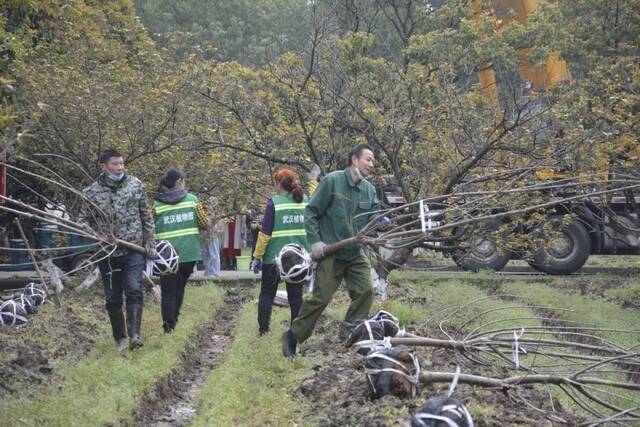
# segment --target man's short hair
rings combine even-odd
[[[99,163],[103,164],[108,162],[111,158],[116,157],[123,157],[123,156],[120,152],[113,148],[110,148],[105,150],[100,154],[99,159]]]
[[[352,164],[352,160],[353,156],[360,158],[364,150],[368,150],[372,152],[373,152],[373,148],[370,144],[364,143],[363,144],[359,144],[352,149],[349,155],[349,166],[353,165]]]

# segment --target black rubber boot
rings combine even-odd
[[[291,358],[295,357],[296,353],[296,349],[297,343],[290,329],[283,334],[283,355],[287,358]]]
[[[339,329],[338,338],[341,342],[345,343],[348,339],[352,332],[355,326],[355,325],[349,322],[343,321],[340,325]]]
[[[166,322],[163,322],[163,330],[165,334],[169,334],[174,331],[175,326],[173,326]]]
[[[140,336],[140,332],[142,313],[143,308],[142,304],[128,304],[127,307],[127,325],[129,337],[129,349],[132,350],[144,346]]]
[[[127,338],[124,315],[121,309],[120,310],[108,312],[111,325],[112,329],[113,336],[117,344],[118,351],[123,351],[126,347],[126,338]]]

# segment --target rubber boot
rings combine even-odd
[[[174,326],[171,325],[167,322],[163,322],[163,330],[165,334],[169,334],[174,330]]]
[[[296,354],[296,350],[297,342],[290,329],[283,334],[283,343],[282,348],[284,357],[289,358],[293,358]]]
[[[142,304],[127,304],[127,325],[129,337],[129,349],[132,350],[144,346],[140,336],[140,332],[142,313],[143,308]]]
[[[117,344],[117,351],[123,351],[126,347],[126,340],[127,336],[126,332],[124,315],[121,309],[116,311],[110,311],[108,312],[111,325],[112,329],[113,336]]]
[[[348,339],[352,332],[355,326],[356,325],[349,322],[343,321],[340,325],[339,329],[338,338],[341,342],[345,343]]]

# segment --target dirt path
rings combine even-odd
[[[199,329],[191,344],[181,356],[180,365],[173,369],[171,373],[157,382],[155,388],[155,392],[142,399],[135,411],[133,417],[137,425],[154,426],[186,426],[196,417],[196,399],[203,385],[213,369],[222,361],[226,349],[233,340],[233,334],[240,308],[246,300],[246,296],[233,290],[227,290],[224,306],[217,311],[213,318]]]

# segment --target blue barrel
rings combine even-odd
[[[24,264],[25,268],[31,265],[31,261],[27,251],[26,250],[26,245],[22,239],[9,239],[9,244],[10,248],[15,249],[24,249],[19,251],[11,251],[11,263],[15,265]]]

